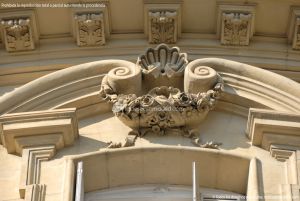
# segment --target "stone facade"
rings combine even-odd
[[[272,2],[263,0],[254,4],[238,0],[233,2],[207,1],[155,0],[133,1],[113,1],[104,0],[94,8],[4,8],[3,2],[0,9],[1,33],[0,56],[0,201],[128,201],[151,200],[238,201],[244,200],[259,201],[298,201],[300,185],[300,84],[292,80],[300,81],[300,58],[297,44],[299,28],[299,3],[283,0]],[[29,28],[34,49],[20,49],[25,44],[15,40],[19,50],[7,50],[6,29],[12,26]],[[163,42],[173,44],[154,44]]]

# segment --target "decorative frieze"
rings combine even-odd
[[[162,43],[176,43],[178,38],[181,34],[181,2],[174,1],[164,4],[153,3],[145,0],[144,13],[144,32],[148,39],[149,43],[157,44]]]
[[[38,40],[38,29],[37,31],[35,12],[32,10],[21,10],[17,12],[6,12],[0,14],[0,22],[2,29],[2,41],[5,47],[8,52],[14,52],[31,50],[35,49],[35,44]]]
[[[79,46],[91,46],[104,45],[105,43],[105,38],[104,25],[103,14],[101,13],[87,13],[85,14],[79,14],[75,15],[76,32],[77,44]]]
[[[153,44],[164,43],[176,43],[177,39],[177,12],[175,11],[150,11],[149,14],[149,43],[155,43]]]
[[[221,44],[226,45],[244,46],[249,45],[250,40],[253,35],[254,23],[254,17],[255,15],[253,6],[240,6],[220,5],[218,13],[219,15],[218,20],[217,31],[221,41]]]

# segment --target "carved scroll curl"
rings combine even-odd
[[[132,66],[125,66],[117,67],[109,71],[107,75],[103,78],[101,86],[100,94],[102,98],[104,98],[108,99],[113,102],[116,97],[115,94],[139,94],[141,90],[141,80],[142,82],[141,72],[140,68],[134,65],[130,65]]]
[[[185,70],[184,79],[184,91],[190,93],[194,93],[205,92],[213,88],[216,84],[218,82],[222,80],[214,69],[211,68],[206,66],[190,65],[188,65]]]

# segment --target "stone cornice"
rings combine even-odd
[[[296,114],[274,111],[270,110],[256,109],[250,109],[249,112],[247,127],[246,132],[248,136],[251,140],[253,146],[254,145],[259,146],[269,151],[272,145],[273,144],[293,146],[299,146],[300,142],[300,115]],[[281,152],[279,159],[283,159],[285,154],[289,155],[289,153],[285,153]],[[276,156],[276,151],[275,148],[272,152],[272,155]]]
[[[16,113],[12,114],[4,115],[0,117],[0,130],[1,140],[8,153],[15,153],[21,155],[24,148],[28,147],[32,147],[48,145],[53,145],[56,149],[60,149],[66,146],[72,145],[78,137],[78,126],[76,114],[76,109],[66,109],[47,111],[42,111],[22,113]]]

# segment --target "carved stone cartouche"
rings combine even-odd
[[[198,127],[200,122],[205,119],[209,111],[213,109],[223,90],[223,80],[212,68],[204,66],[189,66],[187,61],[186,54],[180,53],[178,48],[170,48],[163,44],[154,49],[149,48],[145,54],[139,57],[136,67],[138,69],[133,68],[119,67],[123,69],[121,74],[117,74],[123,78],[115,77],[117,69],[122,70],[118,68],[113,69],[103,78],[100,93],[101,97],[107,101],[113,103],[112,111],[123,123],[133,129],[140,137],[149,132],[164,135],[170,130],[175,130],[180,132],[185,136],[195,139]],[[214,143],[206,143],[207,145],[202,144],[200,147],[213,148],[219,147]],[[183,87],[179,88],[173,87],[173,82],[180,82]],[[119,86],[129,86],[130,90]]]

